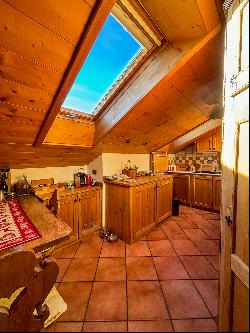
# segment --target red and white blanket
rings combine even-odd
[[[18,245],[33,240],[37,239],[41,237],[40,235],[23,210],[19,203],[15,198],[10,200],[0,202],[0,250],[4,250]]]

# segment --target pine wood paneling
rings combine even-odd
[[[171,41],[176,41],[177,39],[181,39],[190,38],[190,36],[200,36],[206,32],[203,21],[198,8],[195,0],[184,1],[176,0],[170,0],[166,1],[158,0],[151,1],[145,0],[141,0],[141,2],[155,20],[157,24],[166,37]]]
[[[0,44],[0,79],[4,80],[4,84],[6,85],[14,83],[14,84],[26,86],[33,90],[29,93],[32,95],[40,90],[46,94],[53,95],[62,78],[62,74],[45,67],[41,64],[39,64],[31,59],[22,58],[22,54],[16,54],[1,47]]]
[[[4,102],[9,104],[13,104],[13,106],[17,105],[21,105],[24,107],[37,110],[41,110],[46,112],[48,106],[52,100],[52,96],[43,92],[39,90],[33,90],[26,86],[21,85],[16,82],[9,82],[5,80],[0,80],[0,92],[1,90],[0,102]]]
[[[91,13],[92,8],[97,0],[92,0],[90,4],[89,2],[84,0],[39,0],[39,11],[37,1],[23,0],[4,0],[9,4],[27,16],[31,18],[40,25],[45,27],[52,33],[74,45],[76,45],[82,30]]]
[[[211,36],[207,38],[203,45],[194,55],[189,57],[182,65],[178,64],[179,68],[171,71],[142,98],[138,101],[133,100],[134,97],[130,94],[131,85],[124,93],[123,97],[120,93],[119,105],[115,106],[116,100],[106,109],[106,113],[99,116],[96,120],[96,127],[95,142],[109,130],[106,136],[100,140],[96,147],[104,151],[115,152],[119,148],[121,152],[134,152],[139,153],[156,151],[169,142],[204,123],[216,114],[217,117],[222,116],[217,112],[222,102],[222,76],[217,73],[221,71],[216,68],[221,68],[222,64],[223,53],[217,53],[221,46],[222,38],[218,28]],[[210,67],[215,66],[215,74],[207,71],[207,63]],[[138,93],[139,83],[135,84],[139,77],[132,82],[137,88],[134,92]],[[126,108],[129,109],[130,103],[132,107],[126,114]],[[144,79],[148,85],[147,75]],[[149,73],[149,83],[152,78]],[[190,63],[194,64],[195,71]],[[193,60],[194,56],[199,62]],[[158,71],[159,64],[155,70]],[[209,80],[210,75],[211,83]]]
[[[73,146],[92,147],[95,127],[94,122],[90,120],[89,122],[79,121],[75,120],[73,121],[69,119],[56,118],[46,137],[44,141],[45,144],[62,145],[69,146]],[[67,135],[64,134],[67,133]]]
[[[0,34],[1,46],[16,53],[21,55],[26,58],[31,59],[51,69],[58,71],[59,73],[63,73],[67,66],[74,50],[73,46],[52,33],[42,26],[38,24],[32,19],[21,13],[11,6],[1,0],[0,5],[0,12],[5,13],[1,17],[1,25]]]

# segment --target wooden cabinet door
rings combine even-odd
[[[223,142],[222,149],[222,194],[221,217],[221,243],[220,276],[219,321],[219,332],[248,332],[249,328],[249,0],[237,0],[232,3],[228,10],[227,16],[225,61],[224,98]]]
[[[131,223],[132,241],[139,239],[143,235],[153,227],[155,226],[156,214],[155,215],[156,209],[156,183],[148,183],[148,184],[136,186],[131,189],[131,209],[132,219]]]
[[[156,194],[156,202],[157,210],[156,223],[158,223],[162,221],[167,218],[167,217],[172,215],[172,200],[173,184],[173,180],[174,179],[170,178],[169,179],[163,180],[157,183]]]
[[[188,175],[175,175],[173,179],[173,198],[176,199],[180,200],[181,203],[190,204],[190,176]]]
[[[192,176],[192,205],[199,206],[206,208],[212,208],[212,187],[213,185],[212,176],[206,176],[200,175],[202,176],[196,175],[198,176]]]
[[[215,210],[220,211],[221,199],[221,177],[213,176],[213,203],[212,208]]]
[[[78,238],[78,196],[76,195],[71,194],[69,195],[61,196],[59,200],[58,207],[57,216],[64,222],[68,225],[69,225],[72,230],[71,237],[76,238]]]
[[[212,150],[217,152],[221,152],[222,146],[222,140],[221,131],[219,131],[215,133],[212,138],[212,146],[213,146]]]
[[[202,140],[196,143],[196,151],[199,152],[208,152],[212,151],[212,137],[207,137]]]
[[[80,194],[79,195],[79,231],[79,237],[83,236],[90,231],[98,228],[101,226],[102,206],[101,190],[90,189],[89,191],[86,190]]]

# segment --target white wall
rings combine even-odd
[[[131,166],[136,165],[138,166],[138,171],[149,171],[150,169],[150,154],[123,154],[107,153],[103,153],[102,155],[103,167],[103,175],[105,176],[109,176],[113,174],[120,174],[121,172],[128,160],[130,160],[130,162]]]
[[[94,160],[88,164],[87,169],[87,173],[90,174],[93,179],[99,182],[103,182],[103,166],[102,155],[100,155]],[[91,171],[96,170],[96,174],[91,173],[93,172]]]
[[[37,179],[41,179],[54,178],[54,183],[72,181],[73,179],[73,174],[77,172],[81,166],[69,166],[67,167],[55,167],[37,168],[15,169],[11,169],[11,180],[12,184],[19,180],[19,178],[23,176],[24,174],[26,175],[28,180]],[[87,170],[87,166],[83,166],[83,167],[86,173]]]

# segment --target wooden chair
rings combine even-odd
[[[0,332],[31,332],[40,331],[49,315],[48,307],[43,305],[44,301],[54,285],[59,271],[58,264],[51,258],[38,258],[33,251],[28,251],[21,247],[18,247],[0,257]]]

